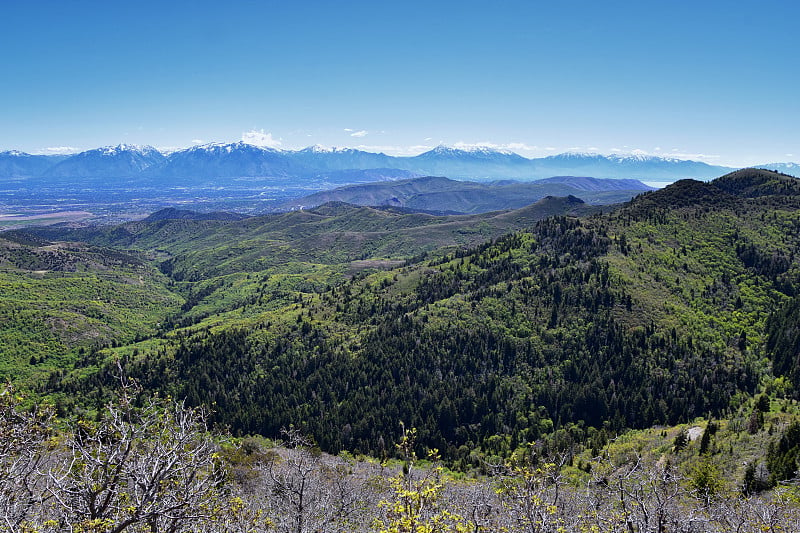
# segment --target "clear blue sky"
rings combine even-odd
[[[800,47],[797,35],[800,7],[793,1],[559,1],[460,1],[147,2],[27,1],[7,0],[0,11],[0,48],[3,52],[0,85],[0,148],[42,153],[62,148],[83,149],[124,142],[182,148],[198,142],[250,140],[291,149],[318,143],[329,146],[355,146],[392,153],[415,153],[434,145],[488,144],[510,148],[529,157],[571,150],[693,154],[715,163],[740,165],[764,162],[800,160]]]

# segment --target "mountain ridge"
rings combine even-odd
[[[150,147],[147,152],[137,151],[141,158],[150,158],[138,170],[144,177],[195,177],[205,179],[216,177],[286,177],[305,178],[327,172],[348,170],[393,169],[429,175],[445,175],[449,177],[486,180],[507,178],[532,179],[563,175],[590,175],[597,178],[671,179],[688,178],[711,179],[732,169],[697,161],[638,154],[620,154],[568,153],[529,159],[512,151],[481,147],[465,149],[440,145],[416,156],[393,156],[351,148],[327,148],[316,146],[295,150],[283,150],[253,145],[241,141],[233,143],[208,143],[164,154]],[[71,155],[44,170],[38,167],[25,173],[11,170],[8,162],[11,152],[0,152],[0,176],[10,177],[14,175],[74,177],[120,174],[120,170],[108,169],[95,161],[96,168],[84,168],[78,162],[88,163],[92,156],[116,147],[118,154],[137,152],[135,144],[89,150]],[[793,171],[800,169],[796,163],[774,163],[760,166]],[[136,162],[130,161],[130,175],[136,174]],[[15,156],[46,157],[52,156],[34,156],[14,151]],[[65,161],[71,162],[59,167]]]
[[[758,392],[760,383],[780,383],[764,362],[774,357],[765,342],[773,311],[796,301],[800,281],[800,196],[794,189],[798,180],[767,171],[746,170],[708,182],[685,180],[642,195],[610,211],[595,210],[585,217],[565,216],[565,209],[589,208],[577,198],[546,197],[523,210],[441,218],[330,202],[314,209],[231,222],[174,221],[132,224],[97,230],[95,245],[128,244],[139,251],[157,248],[170,254],[160,267],[187,295],[179,330],[157,340],[105,352],[103,358],[115,354],[147,388],[187,399],[189,405],[215,405],[218,423],[232,423],[234,433],[274,435],[294,420],[325,450],[381,454],[382,444],[394,443],[399,419],[416,428],[424,445],[439,448],[448,460],[469,462],[474,452],[502,458],[548,434],[560,435],[567,450],[573,439],[598,438],[597,447],[623,428],[670,424],[723,414]],[[113,377],[110,368],[65,383],[89,392]],[[779,367],[796,376],[790,346],[783,346]],[[455,246],[442,249],[437,236],[446,235]],[[781,322],[790,324],[796,307],[788,307]],[[555,217],[534,218],[553,208]],[[496,238],[501,228],[518,228]]]
[[[753,200],[770,197],[795,198],[800,196],[800,178],[769,170],[754,168],[746,168],[729,173],[708,182],[689,179],[680,180],[662,189],[644,193],[632,203],[632,208],[659,208],[666,209],[696,205],[728,205],[745,200]]]
[[[505,181],[488,183],[453,180],[445,177],[428,176],[412,179],[349,185],[291,200],[278,207],[287,210],[307,208],[331,201],[341,201],[360,205],[379,206],[384,205],[430,211],[441,210],[443,206],[451,213],[478,213],[508,209],[518,209],[548,196],[577,196],[592,204],[610,204],[623,202],[642,192],[654,189],[636,180],[618,180],[563,176],[526,182]]]
[[[115,226],[77,229],[47,228],[6,234],[9,261],[17,287],[50,287],[50,291],[9,302],[7,320],[0,329],[0,347],[13,353],[13,365],[0,366],[0,378],[14,371],[37,378],[42,393],[54,395],[60,413],[101,405],[112,392],[120,366],[150,393],[168,394],[195,406],[214,406],[213,421],[237,436],[257,434],[273,438],[292,423],[325,450],[380,455],[397,442],[399,420],[416,429],[421,446],[438,448],[449,463],[467,469],[517,456],[535,444],[557,452],[584,449],[593,458],[624,430],[725,418],[746,445],[755,433],[781,435],[766,417],[797,399],[796,319],[800,305],[800,198],[797,179],[764,170],[746,169],[706,182],[684,180],[613,207],[589,206],[576,197],[546,197],[519,210],[448,217],[335,203],[301,211],[237,220],[198,220],[163,212],[147,219]],[[77,249],[89,260],[75,263],[73,288],[60,271]],[[99,291],[87,281],[111,275],[120,283]],[[142,299],[141,280],[160,290],[160,300]],[[49,347],[43,352],[17,340],[33,334]],[[740,460],[725,473],[741,481],[745,470]],[[116,286],[131,291],[124,302],[115,291]],[[113,262],[137,260],[136,270]],[[92,330],[73,327],[89,317]],[[129,320],[139,320],[146,328],[130,329]],[[86,252],[102,249],[99,263]],[[103,330],[95,345],[90,335]],[[714,457],[730,457],[724,449]]]
[[[130,178],[139,175],[152,167],[158,166],[167,159],[161,152],[152,147],[121,144],[116,146],[103,147],[86,151],[70,156],[44,171],[43,177],[62,178],[88,177],[97,178]]]

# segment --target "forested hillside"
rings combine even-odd
[[[597,447],[624,429],[686,422],[698,417],[738,417],[750,398],[763,391],[776,397],[796,394],[797,359],[792,353],[792,329],[775,326],[790,323],[797,304],[800,189],[795,179],[764,171],[741,171],[708,183],[687,181],[641,196],[619,211],[579,218],[556,216],[483,244],[430,255],[396,268],[280,289],[274,275],[249,273],[241,291],[259,290],[258,297],[221,315],[201,315],[174,330],[139,344],[87,354],[77,365],[101,370],[53,375],[45,390],[57,391],[60,408],[69,409],[76,399],[102,401],[113,387],[119,359],[125,372],[147,387],[214,408],[213,421],[239,434],[273,435],[291,425],[314,437],[323,450],[347,450],[381,456],[397,441],[400,421],[417,429],[420,446],[439,447],[445,459],[466,468],[479,465],[484,457],[502,457],[530,442],[543,440],[556,450],[581,441]],[[246,254],[231,240],[226,267],[213,258],[187,278],[183,273],[194,257],[225,257],[225,241],[209,232],[183,245],[192,250],[165,260],[162,268],[175,278],[202,288]],[[336,219],[336,229],[346,231],[346,218]],[[378,250],[386,251],[393,238],[387,235]],[[237,226],[223,225],[229,236]]]
[[[579,200],[548,197],[522,209],[468,216],[436,216],[393,208],[372,208],[333,203],[306,211],[237,220],[230,217],[192,217],[183,212],[161,211],[142,221],[115,226],[82,228],[46,227],[15,234],[26,240],[33,231],[41,241],[84,241],[96,246],[120,248],[147,254],[154,259],[151,263],[169,276],[169,288],[185,300],[180,309],[162,320],[165,329],[174,324],[187,324],[212,315],[248,308],[248,313],[282,306],[303,294],[317,292],[338,284],[354,273],[396,266],[409,259],[445,248],[473,245],[530,225],[541,219],[557,214],[598,212],[600,208],[588,206]]]
[[[103,345],[127,344],[153,335],[159,330],[160,322],[179,311],[184,298],[170,290],[171,281],[152,263],[152,258],[145,254],[125,252],[77,243],[50,243],[31,236],[6,233],[0,239],[0,352],[0,377],[5,380],[13,379],[29,387],[39,382],[53,370],[70,368],[75,357]]]

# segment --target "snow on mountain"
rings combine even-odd
[[[761,165],[754,165],[759,168],[776,171],[779,172],[797,177],[800,177],[800,164],[791,162],[787,162],[785,163],[769,163]]]
[[[531,164],[529,160],[513,152],[485,147],[471,147],[464,149],[440,145],[431,150],[410,158],[397,158],[404,160],[398,163],[401,167],[422,174],[426,174],[464,179],[499,179],[512,178],[526,179],[530,177],[527,167]]]
[[[59,163],[45,171],[45,175],[49,177],[68,178],[127,178],[136,176],[143,171],[152,167],[161,165],[166,157],[153,147],[124,144],[113,146],[108,146],[85,151],[68,157]]]
[[[303,153],[308,153],[319,154],[335,152],[338,149],[335,147],[330,148],[317,144],[304,148],[297,151]]]
[[[268,147],[247,143],[243,141],[238,141],[231,143],[219,143],[221,142],[203,144],[190,147],[184,150],[180,150],[174,153],[198,153],[215,154],[219,155],[235,153],[249,153],[256,154],[263,153],[276,154],[284,151]]]
[[[28,178],[35,177],[40,175],[56,163],[64,158],[60,156],[33,155],[16,150],[0,151],[0,178]]]
[[[731,168],[710,165],[703,162],[662,157],[638,153],[605,155],[594,153],[583,153],[570,152],[532,160],[536,176],[543,177],[563,174],[568,175],[587,175],[599,178],[629,178],[649,180],[676,180],[685,178],[710,179],[729,172]]]
[[[192,147],[170,154],[162,168],[158,169],[158,174],[163,177],[178,178],[209,179],[239,177],[282,177],[305,176],[310,170],[292,159],[288,152],[267,147],[257,146],[240,141],[233,143],[211,143]]]
[[[427,152],[420,154],[411,159],[423,160],[440,159],[460,159],[464,158],[486,160],[513,160],[518,161],[527,159],[509,150],[503,150],[480,146],[463,148],[448,147],[444,145],[440,145]]]
[[[402,168],[394,166],[394,162],[399,159],[380,153],[373,153],[351,148],[339,148],[335,147],[329,148],[318,145],[314,145],[295,152],[285,152],[287,156],[303,166],[326,171],[385,168]]]
[[[605,156],[607,159],[624,163],[683,163],[688,160],[675,158],[643,154],[612,154],[608,156]]]
[[[157,156],[160,152],[152,146],[146,145],[124,144],[125,143],[114,146],[107,146],[96,149],[97,153],[103,156],[110,157],[115,157],[123,155],[127,153],[137,153],[147,157]]]
[[[635,163],[680,163],[688,160],[674,158],[638,153],[616,153],[605,155],[595,152],[583,152],[569,151],[560,154],[549,156],[542,159],[551,160],[588,161],[607,161],[630,164]]]
[[[370,152],[364,152],[356,149],[344,147],[335,147],[337,146],[328,147],[322,145],[317,144],[295,151],[301,153],[325,154],[336,153],[364,153],[368,154],[377,155]]]
[[[605,156],[601,154],[592,152],[581,152],[570,151],[540,158],[540,160],[558,161],[562,160],[567,161],[594,161],[607,159],[610,156]]]
[[[145,178],[157,181],[170,178],[213,180],[219,178],[256,177],[295,179],[333,179],[337,182],[349,176],[361,176],[357,181],[368,181],[380,174],[402,177],[417,175],[431,175],[474,180],[531,180],[565,175],[601,178],[627,178],[656,181],[674,181],[685,178],[710,179],[730,172],[730,168],[711,165],[703,162],[656,156],[640,153],[603,155],[596,153],[569,152],[535,159],[528,159],[512,151],[483,146],[438,146],[414,157],[398,157],[351,148],[314,145],[298,150],[283,150],[240,142],[230,143],[208,143],[165,154],[152,147],[127,144],[103,147],[68,156],[34,156],[15,150],[0,152],[0,178],[18,178],[39,176],[61,178]],[[771,163],[761,167],[796,175],[800,174],[800,165],[793,163]],[[369,175],[357,171],[371,171]]]

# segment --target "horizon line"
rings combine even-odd
[[[590,150],[586,151],[572,150],[557,152],[553,149],[545,148],[552,154],[529,157],[509,148],[491,143],[483,144],[456,143],[452,145],[441,143],[435,146],[423,146],[400,148],[403,153],[395,154],[380,150],[370,150],[368,146],[361,145],[351,146],[329,146],[318,143],[298,148],[286,148],[279,146],[271,146],[242,140],[228,142],[220,141],[197,143],[184,147],[176,147],[172,146],[158,147],[146,144],[128,143],[109,144],[87,149],[68,147],[47,148],[28,152],[16,149],[5,150],[0,153],[12,154],[16,153],[34,156],[64,156],[68,157],[96,150],[125,147],[138,148],[152,148],[165,155],[206,146],[226,146],[240,144],[287,153],[295,153],[315,148],[330,152],[353,150],[378,155],[385,155],[389,157],[410,159],[442,148],[465,153],[472,153],[481,151],[509,155],[515,155],[530,161],[568,155],[591,156],[600,156],[606,158],[627,158],[636,157],[693,162],[712,166],[735,169],[761,165],[786,164],[799,164],[793,161],[778,161],[757,163],[752,165],[735,165],[709,162],[690,154],[653,153],[638,149],[630,150],[612,150],[608,153]],[[416,153],[409,153],[411,148],[417,148]]]

